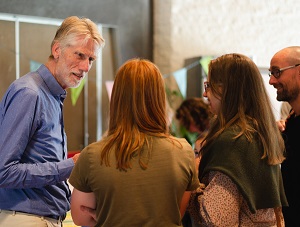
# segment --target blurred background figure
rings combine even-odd
[[[282,104],[280,110],[280,118],[281,120],[285,120],[289,115],[292,108],[290,104],[287,102],[282,102]]]
[[[180,127],[180,131],[183,137],[194,147],[194,151],[198,149],[199,152],[199,147],[202,140],[204,136],[203,136],[208,129],[210,124],[210,120],[213,115],[209,109],[209,105],[207,103],[203,98],[197,97],[192,97],[194,98],[189,98],[183,101],[176,111],[175,117],[179,121]],[[192,221],[187,210],[184,216],[182,221],[184,227],[188,227],[192,226]],[[199,161],[199,157],[197,156],[195,161],[196,163],[196,169],[198,172]]]
[[[199,163],[201,158],[200,155],[200,151],[202,144],[202,142],[207,134],[207,131],[206,131],[202,133],[197,137],[197,138],[194,145],[195,160],[196,162],[196,170],[198,173]]]
[[[189,143],[193,145],[196,139],[199,135],[200,134],[205,131],[209,128],[210,120],[213,115],[209,109],[209,106],[203,98],[197,97],[192,97],[194,98],[189,98],[183,101],[181,105],[177,108],[175,117],[178,120],[181,127],[181,135],[187,139]]]

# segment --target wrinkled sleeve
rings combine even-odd
[[[40,154],[41,158],[43,155],[48,161],[41,160],[40,162],[35,162],[32,160],[24,160],[24,156],[29,141],[33,133],[38,126],[38,114],[43,114],[36,111],[37,107],[36,105],[38,97],[35,91],[27,88],[24,88],[15,92],[11,90],[5,95],[1,103],[0,110],[1,115],[0,122],[0,188],[25,188],[42,187],[46,185],[56,184],[56,183],[66,179],[69,175],[74,165],[72,159],[62,160],[64,161],[50,160],[54,158],[46,155],[48,154]]]
[[[198,201],[200,205],[200,219],[202,222],[202,224],[206,224],[208,226],[238,226],[239,220],[239,212],[242,202],[242,198],[235,184],[231,180],[228,176],[219,172],[210,172],[208,178],[209,176],[209,184],[205,188],[202,194],[198,196]]]
[[[73,187],[82,192],[86,192],[87,193],[92,192],[91,188],[89,186],[89,181],[88,177],[91,175],[90,172],[90,165],[88,157],[88,153],[87,151],[88,147],[86,147],[81,153],[71,173],[69,180],[70,183]]]

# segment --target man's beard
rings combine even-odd
[[[289,92],[285,89],[284,89],[281,91],[283,92],[277,93],[277,100],[280,101],[284,101],[289,102],[296,98],[298,95],[299,94],[299,90],[295,90],[295,89]]]

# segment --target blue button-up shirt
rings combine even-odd
[[[25,212],[44,216],[51,215],[62,215],[70,209],[70,191],[66,181],[70,174],[74,164],[73,159],[66,159],[67,155],[66,138],[63,122],[63,101],[66,95],[66,91],[61,87],[47,68],[43,64],[36,72],[32,72],[14,81],[10,86],[4,96],[0,104],[0,209]]]

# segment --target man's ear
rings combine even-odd
[[[61,51],[60,45],[57,41],[52,47],[52,54],[54,58],[54,59],[58,59],[60,55]]]

